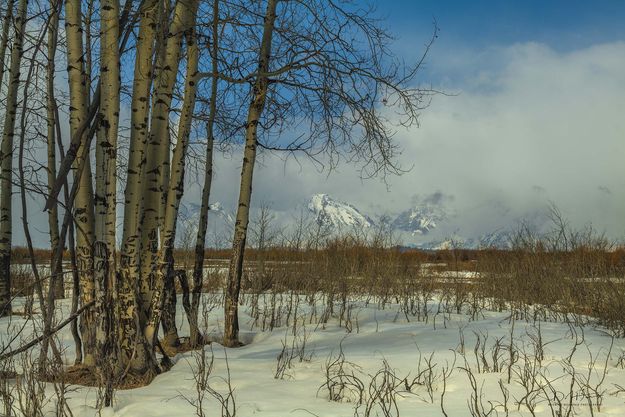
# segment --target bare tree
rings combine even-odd
[[[6,6],[6,10],[2,20],[2,37],[0,40],[0,86],[4,80],[5,62],[6,50],[8,45],[9,39],[9,33],[13,17],[14,6],[15,0],[8,0]]]
[[[397,147],[392,140],[394,125],[408,126],[417,123],[419,111],[427,105],[427,91],[412,86],[421,62],[407,68],[395,59],[389,48],[390,35],[379,27],[371,11],[352,5],[329,1],[293,1],[267,0],[256,69],[238,79],[251,83],[250,103],[245,129],[245,142],[237,214],[225,302],[224,345],[238,346],[238,304],[251,200],[254,166],[258,148],[275,151],[302,152],[320,163],[319,155],[326,154],[330,170],[335,167],[342,154],[348,154],[351,161],[360,162],[363,177],[402,172],[395,162]],[[281,132],[302,132],[294,139],[285,139]],[[242,13],[253,13],[245,5],[241,5]],[[392,111],[394,118],[386,115]]]
[[[85,153],[76,149],[74,165],[74,178],[80,178],[75,200],[73,204],[76,239],[77,265],[81,287],[81,305],[87,305],[95,299],[95,286],[93,274],[93,258],[92,251],[94,240],[94,211],[91,164],[87,154],[83,157]],[[89,119],[87,98],[89,97],[87,74],[85,70],[82,23],[82,9],[80,0],[65,0],[65,29],[67,41],[67,66],[70,96],[69,110],[70,136],[82,142],[88,134]],[[95,366],[95,338],[94,313],[90,308],[83,312],[80,323],[84,352],[83,360],[86,365]],[[57,179],[57,185],[62,178],[60,170]],[[57,196],[51,195],[50,202]],[[82,168],[79,175],[78,167]]]
[[[200,210],[199,214],[194,256],[193,282],[190,313],[188,319],[190,327],[190,338],[189,342],[191,346],[197,346],[199,339],[198,314],[201,293],[203,285],[205,248],[210,195],[213,176],[213,155],[215,122],[217,110],[218,77],[214,75],[211,79],[208,119],[206,123],[206,132],[207,138],[204,175]],[[213,14],[211,30],[212,40],[210,51],[211,61],[211,70],[213,74],[218,74],[219,28],[219,0],[213,0]]]
[[[6,101],[6,110],[3,129],[2,140],[0,147],[0,317],[11,313],[11,267],[12,217],[12,177],[13,155],[13,142],[18,103],[18,89],[20,81],[20,66],[23,54],[23,46],[27,7],[27,0],[20,0],[18,4],[18,10],[15,22],[15,33],[11,51],[11,60],[9,72],[9,83]]]
[[[47,46],[47,56],[48,54],[46,79],[47,81],[46,107],[47,115],[47,166],[48,188],[52,189],[56,180],[56,149],[57,131],[59,126],[58,113],[58,107],[56,101],[54,84],[55,80],[56,62],[55,64],[58,39],[59,20],[62,4],[60,0],[52,0],[50,6],[50,21],[48,29]],[[54,250],[59,244],[58,204],[55,201],[48,213],[48,220],[50,239],[50,247]],[[62,272],[62,262],[54,263],[54,257],[52,255],[50,269],[52,278],[53,276],[55,298],[64,298],[64,282]]]

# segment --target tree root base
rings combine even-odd
[[[43,375],[41,379],[47,382],[63,382],[70,385],[79,385],[93,387],[97,387],[102,384],[95,367],[84,365],[80,365],[75,365],[65,368],[60,372],[53,375]],[[149,385],[158,373],[151,371],[141,375],[135,374],[131,372],[127,373],[122,380],[114,384],[114,389],[119,390],[124,390],[137,388]]]
[[[200,337],[196,345],[197,346],[192,346],[188,337],[182,337],[177,340],[177,343],[168,345],[161,341],[161,345],[165,354],[169,357],[173,357],[180,353],[183,353],[203,348],[206,345],[210,345],[212,342],[206,338]]]

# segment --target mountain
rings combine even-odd
[[[390,229],[396,237],[407,247],[420,248],[426,250],[437,250],[459,248],[473,249],[488,248],[509,249],[511,245],[508,230],[500,229],[491,233],[479,234],[479,230],[467,234],[467,230],[457,223],[455,212],[441,199],[425,198],[415,204],[395,217],[387,214],[377,216],[375,221],[350,203],[333,198],[327,194],[320,193],[311,196],[307,203],[307,208],[312,218],[308,218],[324,228],[332,235],[366,230],[375,226],[385,230]],[[208,216],[208,244],[223,247],[229,246],[235,221],[234,212],[226,209],[218,202],[211,204]],[[188,202],[181,206],[179,239],[183,239],[184,234],[195,236],[200,205],[193,202]],[[296,210],[301,210],[300,206],[280,210],[271,210],[272,226],[286,230],[292,226],[297,216]],[[255,214],[258,208],[252,208],[250,228],[254,226]]]
[[[399,230],[410,233],[413,235],[425,235],[437,227],[442,222],[448,219],[448,213],[442,205],[429,203],[418,204],[418,205],[408,210],[401,212],[392,223],[393,228]]]
[[[232,214],[225,210],[220,202],[216,202],[209,205],[209,216],[213,216],[221,219],[229,224],[234,224],[234,218]]]
[[[208,217],[209,221],[222,221],[228,224],[234,224],[234,218],[232,214],[223,208],[222,204],[220,202],[216,202],[209,205]],[[181,206],[180,212],[181,218],[191,222],[197,222],[199,214],[201,208],[200,204],[189,202]]]
[[[481,235],[479,238],[467,238],[455,234],[451,237],[448,237],[440,240],[436,240],[415,244],[413,247],[426,250],[440,250],[463,249],[511,249],[512,247],[509,232],[500,230],[494,232]]]
[[[512,247],[510,232],[503,230],[499,230],[494,232],[485,234],[480,237],[479,242],[479,248],[506,249],[511,249]]]
[[[208,246],[223,248],[228,247],[231,242],[232,232],[232,228],[235,222],[233,214],[224,208],[218,201],[209,205],[209,209],[207,217],[207,231],[206,242]],[[178,220],[177,243],[180,247],[190,247],[194,244],[199,223],[199,214],[201,205],[193,202],[187,202],[180,205],[180,215]]]
[[[464,249],[471,249],[476,247],[474,239],[466,239],[463,237],[457,235],[453,235],[455,236],[444,238],[444,239],[425,242],[412,245],[414,247],[425,250],[441,250]]]
[[[367,215],[363,214],[355,207],[347,203],[335,200],[327,194],[314,194],[311,198],[308,204],[308,209],[314,216],[316,222],[321,225],[340,229],[363,228],[373,227],[374,223]]]

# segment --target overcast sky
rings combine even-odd
[[[473,235],[507,227],[520,218],[534,216],[553,201],[576,228],[590,224],[613,238],[625,238],[625,24],[625,2],[621,1],[410,1],[380,1],[377,13],[387,19],[385,24],[398,38],[393,50],[409,61],[419,56],[432,31],[432,21],[436,20],[440,32],[419,80],[451,94],[436,96],[422,115],[420,127],[398,132],[396,139],[403,150],[399,161],[410,171],[402,176],[387,178],[387,185],[376,179],[362,181],[355,168],[343,163],[334,173],[318,172],[306,160],[284,162],[272,155],[263,155],[255,177],[253,204],[270,203],[276,211],[290,211],[316,193],[327,193],[336,198],[351,203],[368,214],[397,213],[435,193],[442,196],[440,202],[455,213],[454,224],[463,235]],[[241,157],[236,151],[230,156],[217,156],[212,201],[221,201],[226,208],[234,209],[237,196]],[[35,240],[40,243],[46,227],[45,217],[33,211],[31,223],[35,225]],[[199,202],[199,188],[191,175],[184,202]],[[24,243],[17,218],[15,244]]]
[[[256,173],[254,202],[271,202],[276,210],[286,210],[320,192],[351,203],[370,214],[385,212],[397,213],[436,191],[447,197],[441,202],[456,211],[455,226],[468,235],[483,233],[507,226],[521,218],[531,218],[553,201],[576,228],[590,224],[616,239],[625,235],[625,2],[527,1],[510,2],[408,1],[379,2],[378,13],[388,18],[387,24],[397,35],[396,51],[409,59],[419,56],[432,30],[432,20],[436,19],[440,32],[420,79],[454,95],[435,97],[430,107],[423,112],[420,127],[399,132],[396,138],[403,149],[401,159],[403,166],[413,168],[401,177],[388,178],[388,187],[378,180],[361,181],[356,170],[346,165],[330,175],[316,173],[308,164],[285,163],[266,155],[263,166]],[[232,187],[239,177],[240,156],[235,154],[231,160],[219,160],[214,197],[232,207],[237,196]]]

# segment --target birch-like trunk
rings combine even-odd
[[[47,177],[49,190],[53,189],[56,179],[56,138],[58,121],[56,117],[58,113],[54,90],[55,68],[55,62],[58,36],[60,8],[62,3],[56,0],[51,0],[51,13],[47,39],[48,43],[47,48],[48,61],[46,78],[47,82],[47,155],[48,167]],[[59,238],[58,205],[56,201],[54,201],[48,212],[48,222],[49,228],[51,253],[52,251],[50,268],[51,274],[51,283],[54,289],[54,299],[64,298],[64,282],[62,270],[62,262],[55,262],[54,252],[58,245]]]
[[[278,0],[269,0],[264,20],[263,33],[259,54],[258,75],[252,90],[252,101],[249,107],[245,133],[245,145],[241,176],[240,189],[232,249],[225,300],[224,345],[232,347],[239,345],[238,335],[239,331],[238,316],[238,305],[243,267],[243,263],[247,232],[252,191],[253,174],[257,148],[257,136],[258,124],[265,105],[268,86],[268,73],[272,39],[276,15],[276,8]]]
[[[92,62],[92,21],[94,14],[95,0],[87,0],[87,10],[83,17],[83,22],[85,37],[84,35],[85,55],[85,72],[87,96],[86,103],[91,103],[91,91],[93,75],[92,72],[93,67]]]
[[[96,329],[96,351],[98,355],[97,366],[101,380],[105,387],[105,406],[109,406],[112,399],[113,366],[119,367],[119,373],[123,372],[124,364],[120,364],[115,355],[113,323],[117,322],[117,305],[115,301],[115,276],[116,272],[115,257],[116,195],[116,159],[120,101],[119,34],[119,0],[100,0],[100,79],[102,90],[100,101],[100,110],[98,138],[96,149],[95,235],[94,258]]]
[[[3,18],[2,23],[2,37],[0,40],[0,85],[2,85],[4,75],[5,67],[5,59],[9,38],[9,31],[12,23],[14,3],[14,0],[8,0],[6,7],[7,7],[7,12]]]
[[[80,278],[78,272],[76,258],[74,232],[74,225],[72,221],[68,221],[67,231],[63,232],[63,227],[61,227],[61,239],[65,240],[65,235],[67,238],[68,249],[70,256],[70,267],[72,279],[72,298],[70,315],[74,316],[79,307],[80,285]],[[71,331],[75,347],[75,359],[74,364],[77,365],[81,364],[83,360],[82,343],[78,326],[78,320],[76,317],[71,324]],[[64,147],[61,138],[60,124],[56,123],[56,137],[59,154],[62,161],[65,156]],[[64,202],[66,207],[72,206],[70,195],[70,189],[66,178],[63,185],[64,197]],[[55,119],[59,121],[58,112],[58,107],[55,107]],[[53,250],[53,257],[55,251],[62,251],[63,248],[60,246]],[[58,262],[62,262],[62,253],[58,258]]]
[[[83,170],[74,203],[77,265],[80,277],[81,289],[81,305],[86,305],[94,300],[93,259],[92,251],[94,240],[94,211],[91,166],[89,157],[83,158],[83,152],[78,150],[78,156],[74,161],[74,169],[83,165]],[[88,82],[85,70],[84,59],[81,4],[81,0],[65,0],[65,29],[67,41],[67,52],[68,74],[70,94],[70,136],[74,137],[87,117]],[[84,355],[83,359],[86,365],[95,365],[95,340],[94,309],[86,309],[81,316],[80,327],[83,341]]]
[[[198,324],[199,306],[203,282],[203,269],[205,253],[205,245],[210,195],[212,182],[213,164],[214,125],[216,113],[216,106],[218,82],[218,64],[217,57],[219,45],[219,0],[213,0],[213,14],[211,56],[213,77],[211,81],[211,95],[209,103],[209,117],[206,126],[207,136],[206,163],[200,210],[194,255],[193,284],[189,315],[190,335],[189,344],[193,347],[197,346],[199,339],[199,328]]]
[[[176,225],[180,202],[182,198],[184,189],[184,164],[189,141],[191,125],[196,99],[199,53],[194,34],[192,28],[187,36],[187,68],[185,82],[185,88],[183,105],[179,122],[178,135],[178,140],[173,153],[172,162],[172,169],[168,186],[162,229],[162,244],[158,254],[158,268],[156,278],[156,289],[153,296],[151,309],[152,313],[145,332],[148,341],[154,340],[154,334],[158,328],[160,316],[160,309],[163,301],[161,293],[164,289],[173,292],[173,272],[174,261],[173,254],[176,232]],[[165,344],[174,345],[178,338],[174,322],[173,328],[167,328],[164,337]],[[171,286],[165,289],[165,285]]]
[[[146,160],[143,190],[143,205],[142,238],[141,251],[142,285],[141,289],[145,311],[149,310],[152,297],[152,287],[149,283],[154,279],[160,237],[159,226],[162,222],[161,214],[162,210],[161,206],[166,189],[163,185],[165,178],[169,178],[169,149],[170,145],[169,130],[169,119],[170,109],[179,64],[181,47],[184,33],[194,25],[199,0],[178,0],[174,9],[173,18],[163,45],[162,56],[157,61],[152,102],[152,109],[146,154]]]
[[[158,24],[159,0],[147,0],[140,11],[139,30],[137,39],[131,108],[130,135],[130,144],[128,160],[127,179],[124,198],[124,209],[123,232],[120,254],[120,277],[118,286],[119,320],[119,336],[120,362],[128,363],[134,355],[139,363],[147,363],[147,345],[137,340],[137,336],[143,338],[141,330],[137,329],[135,317],[143,314],[143,308],[137,308],[136,290],[140,277],[141,228],[142,192],[146,146],[147,142],[149,115],[150,91],[153,78],[153,60]],[[148,322],[145,317],[138,322]]]
[[[15,33],[11,53],[11,60],[9,72],[9,82],[7,94],[5,101],[6,109],[2,138],[0,146],[0,317],[11,313],[11,278],[10,274],[12,229],[12,180],[13,142],[18,102],[18,90],[20,79],[20,65],[23,53],[23,44],[27,5],[27,0],[19,0],[18,11],[15,21]]]
[[[166,191],[163,185],[164,179],[169,177],[169,114],[180,57],[180,52],[184,33],[194,26],[199,0],[178,0],[174,9],[173,17],[165,43],[161,46],[163,55],[155,69],[155,77],[150,124],[146,154],[143,189],[143,203],[141,233],[141,281],[140,286],[143,314],[147,313],[147,317],[153,317],[153,299],[161,300],[162,283],[155,282],[160,235],[159,227],[164,222],[161,217],[163,198]],[[152,337],[156,337],[156,331],[145,331],[146,340],[153,345]],[[146,324],[146,330],[152,327]]]

